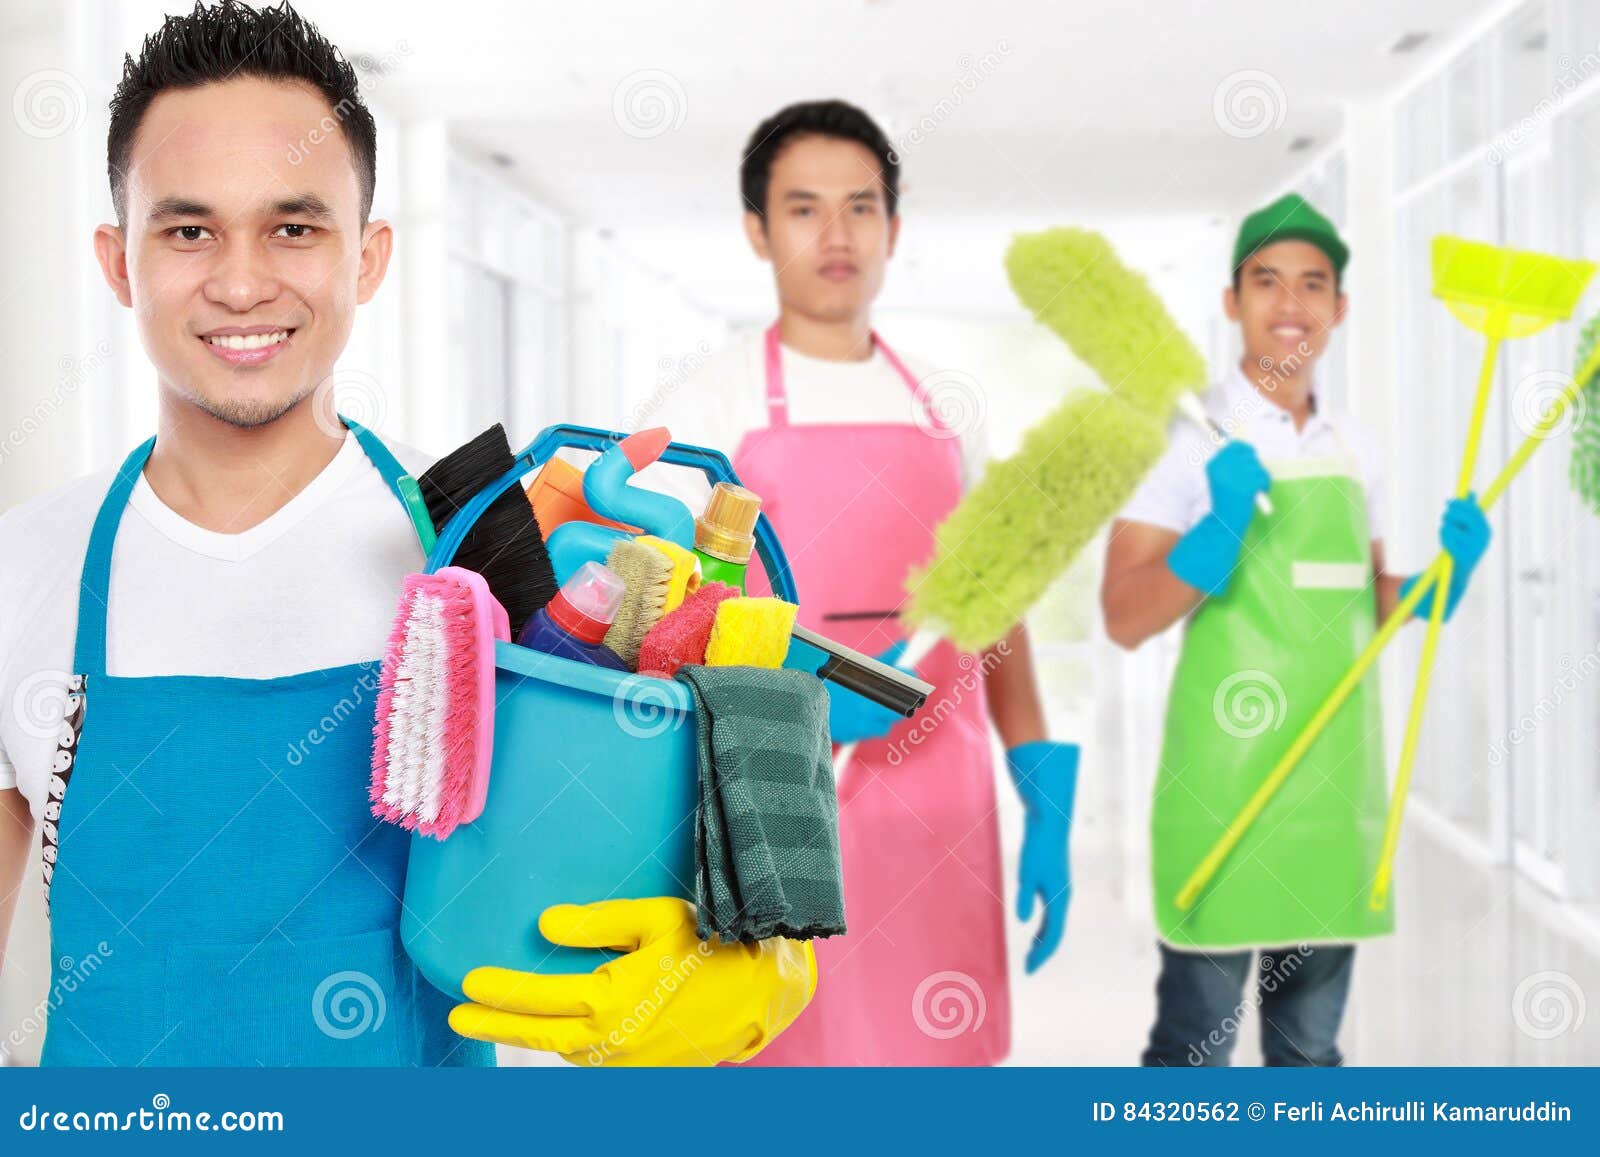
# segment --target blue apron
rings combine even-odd
[[[106,674],[106,627],[114,538],[129,496],[155,443],[153,438],[129,455],[104,499],[92,531],[82,573],[71,720],[81,720],[81,735],[63,728],[47,812],[45,850],[50,905],[53,979],[43,1065],[492,1065],[493,1047],[456,1036],[445,1023],[451,1000],[425,982],[403,951],[398,931],[409,835],[370,815],[367,788],[380,663],[360,663],[269,679],[188,676],[116,677]],[[399,502],[397,480],[405,471],[373,434],[345,420]],[[332,558],[306,560],[311,567],[343,564]]]

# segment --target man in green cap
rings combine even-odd
[[[1246,834],[1221,872],[1193,906],[1180,911],[1174,898],[1184,882],[1403,595],[1408,581],[1385,570],[1382,534],[1384,495],[1377,449],[1351,421],[1318,401],[1313,370],[1347,307],[1340,282],[1350,253],[1330,221],[1292,193],[1244,219],[1223,306],[1240,330],[1244,355],[1205,399],[1207,411],[1232,437],[1220,445],[1187,423],[1174,426],[1168,450],[1112,527],[1101,595],[1109,636],[1130,649],[1184,619],[1187,628],[1169,699],[1152,819],[1154,905],[1162,943],[1156,1019],[1143,1060],[1148,1065],[1226,1065],[1244,1008],[1259,1006],[1263,1057],[1269,1065],[1341,1064],[1337,1042],[1357,940],[1393,931],[1392,907],[1372,910],[1367,899],[1385,827],[1386,785],[1376,673],[1369,673]],[[1451,501],[1439,537],[1457,567],[1445,605],[1450,615],[1489,539],[1488,525],[1474,499]]]

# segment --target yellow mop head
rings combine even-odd
[[[936,628],[963,650],[976,650],[993,645],[1017,623],[1053,580],[1064,571],[1082,547],[1119,511],[1166,447],[1164,423],[1099,390],[1080,389],[1027,433],[1016,455],[990,464],[979,482],[937,528],[934,561],[909,575],[905,616],[912,626]]]
[[[1104,236],[1088,229],[1064,227],[1016,237],[1006,256],[1006,267],[1014,292],[1039,321],[1065,340],[1074,353],[1120,398],[1153,419],[1165,423],[1182,392],[1204,389],[1209,379],[1205,361],[1142,275],[1125,265]]]
[[[797,610],[795,605],[773,597],[737,597],[724,600],[718,605],[716,616],[705,654],[705,663],[709,666],[744,665],[771,668],[781,667],[787,655]]]

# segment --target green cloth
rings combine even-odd
[[[1301,240],[1314,245],[1328,256],[1333,265],[1336,277],[1341,277],[1349,258],[1349,249],[1338,233],[1333,223],[1298,194],[1289,193],[1247,216],[1241,224],[1233,253],[1233,268],[1236,272],[1251,254],[1275,242],[1286,240]]]
[[[775,936],[803,939],[844,934],[845,922],[837,804],[831,761],[827,694],[820,679],[807,671],[739,666],[684,665],[675,675],[689,690],[695,705],[700,792],[696,837],[696,898],[700,939],[753,942]]]

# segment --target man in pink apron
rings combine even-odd
[[[789,553],[800,595],[800,622],[846,645],[895,661],[906,637],[898,618],[907,573],[931,554],[934,529],[956,503],[973,472],[978,431],[942,420],[937,399],[871,329],[870,314],[898,234],[898,158],[879,127],[862,111],[838,100],[791,105],[758,126],[745,150],[741,176],[746,234],[757,255],[773,266],[780,316],[764,333],[734,344],[651,408],[648,423],[668,425],[680,440],[735,448],[734,465],[744,484],[758,493]],[[1008,764],[1028,813],[1017,909],[1025,920],[1040,899],[1045,916],[1027,966],[1036,969],[1058,946],[1070,893],[1066,847],[1079,749],[1047,741],[1025,630],[1020,625],[992,650],[973,656],[942,643],[917,669],[937,690],[913,720],[905,720],[830,684],[833,740],[860,743],[838,786],[848,934],[816,944],[820,979],[816,1001],[760,1059],[782,1065],[985,1065],[1002,1060],[1009,1048],[1010,1015],[999,842],[988,725],[992,719],[1008,749]]]

